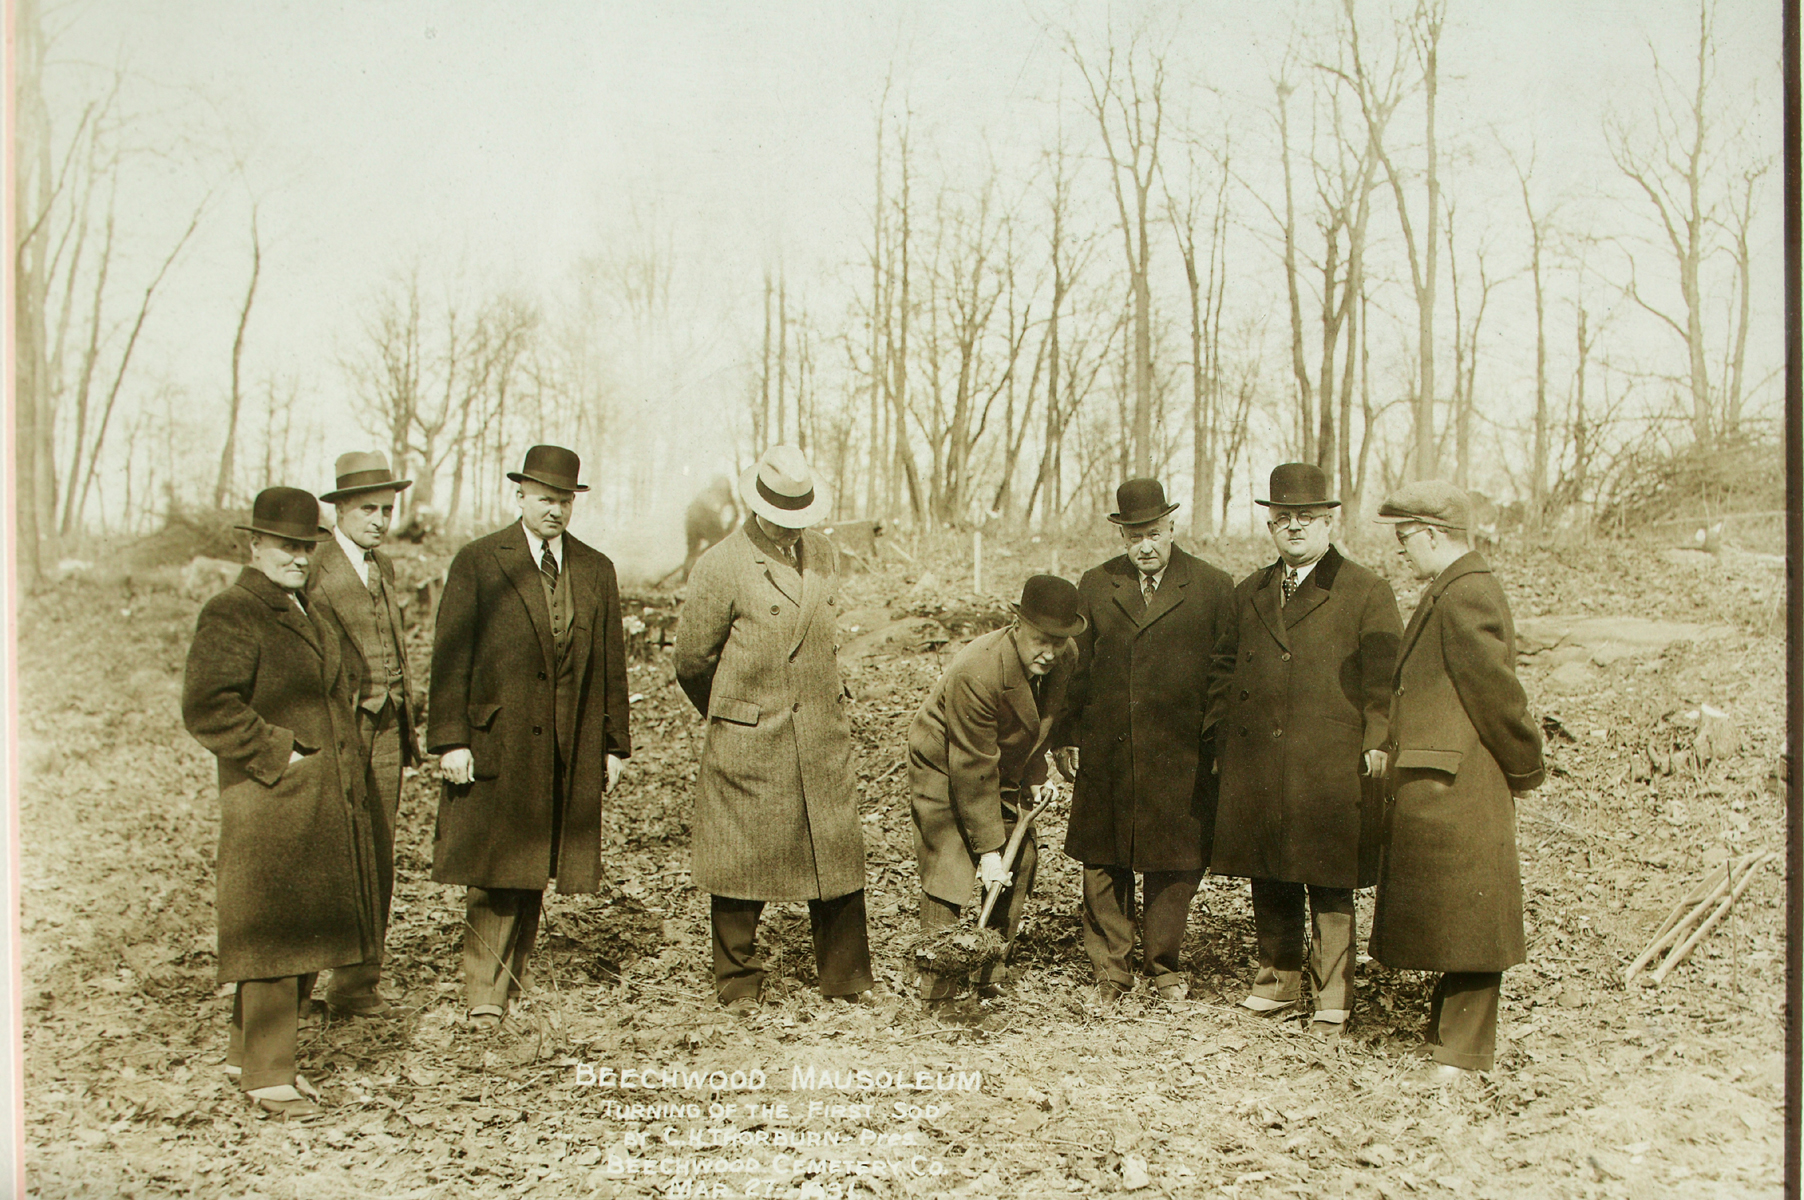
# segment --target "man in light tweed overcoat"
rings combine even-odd
[[[834,548],[824,536],[803,531],[828,516],[832,502],[800,450],[776,445],[740,479],[740,491],[754,518],[702,555],[691,574],[676,634],[677,680],[707,721],[693,821],[693,873],[696,886],[710,893],[714,980],[719,1000],[737,1013],[755,1010],[767,968],[754,949],[758,919],[766,901],[808,901],[821,994],[851,1000],[872,988],[864,894],[864,857],[845,698],[837,667],[835,640],[840,600]]]

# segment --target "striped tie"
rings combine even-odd
[[[1299,586],[1299,580],[1295,568],[1287,564],[1285,569],[1285,573],[1282,583],[1283,602],[1287,605]]]
[[[552,552],[549,541],[542,543],[542,553],[540,568],[550,581],[551,586],[555,589],[558,583],[559,571],[558,563]]]
[[[366,586],[374,602],[380,605],[383,599],[383,584],[379,567],[375,559],[374,550],[366,550],[364,554],[366,577]]]

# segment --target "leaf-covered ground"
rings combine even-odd
[[[307,1125],[258,1119],[220,1073],[230,993],[213,983],[212,861],[217,825],[213,763],[179,725],[179,676],[198,601],[139,583],[72,581],[25,602],[21,637],[27,1125],[30,1189],[42,1196],[1026,1196],[1132,1191],[1149,1196],[1741,1196],[1777,1194],[1781,1158],[1782,876],[1769,864],[1728,918],[1661,987],[1622,985],[1622,973],[1672,904],[1721,858],[1784,845],[1777,765],[1783,704],[1782,567],[1756,555],[1692,556],[1621,544],[1495,555],[1519,619],[1633,615],[1706,627],[1653,652],[1526,644],[1523,675],[1536,708],[1551,719],[1555,777],[1520,808],[1531,962],[1505,975],[1499,1068],[1473,1086],[1433,1093],[1410,1084],[1429,978],[1363,964],[1352,1033],[1335,1043],[1237,1008],[1251,972],[1252,930],[1244,882],[1208,879],[1192,912],[1192,1000],[1171,1005],[1137,992],[1109,1016],[1091,1012],[1077,917],[1077,865],[1062,854],[1062,817],[1044,826],[1041,876],[1010,993],[940,1020],[919,1013],[906,956],[917,896],[901,749],[908,720],[952,645],[1001,617],[999,601],[973,599],[951,547],[908,543],[915,559],[851,581],[840,627],[864,792],[871,932],[880,983],[873,1006],[828,1005],[815,994],[805,907],[771,906],[762,938],[774,966],[768,1005],[752,1020],[728,1019],[708,996],[706,901],[688,883],[687,826],[700,727],[660,653],[633,665],[635,755],[605,828],[610,881],[600,896],[551,897],[530,1000],[495,1037],[464,1031],[458,968],[462,895],[426,879],[436,786],[429,768],[407,781],[387,985],[405,1019],[314,1024],[303,1031],[303,1068],[325,1091],[329,1112]],[[1685,714],[1705,702],[1728,712],[1742,748],[1701,766],[1686,756]],[[1054,561],[1050,545],[988,546],[995,596]],[[620,1090],[620,1071],[726,1071],[726,1085]],[[982,1082],[976,1090],[859,1089],[858,1069],[874,1077]],[[795,1090],[793,1068],[838,1071],[851,1090]],[[1210,554],[1237,575],[1267,556],[1250,544]],[[1104,554],[1099,544],[1059,550],[1066,573]],[[634,1115],[633,1105],[696,1105],[696,1117]],[[734,1090],[732,1072],[763,1071],[764,1089]],[[811,1115],[807,1103],[872,1106]],[[752,1156],[756,1173],[715,1171]]]

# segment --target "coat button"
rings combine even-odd
[[[542,727],[537,725],[532,727],[532,731],[534,735],[540,735],[542,732]]]
[[[1249,699],[1249,690],[1243,690],[1240,692],[1239,699],[1244,702]]]
[[[780,607],[773,604],[770,609],[771,615],[778,615],[780,611]]]
[[[1280,740],[1283,732],[1282,729],[1274,729],[1271,735],[1274,740]]]
[[[1239,732],[1240,736],[1244,737],[1248,736],[1248,731],[1247,727],[1242,726],[1244,727],[1240,727]]]
[[[1281,652],[1281,660],[1286,662],[1291,661],[1291,654],[1288,652]]]
[[[799,713],[801,705],[798,701],[792,705],[792,713]]]
[[[829,597],[827,602],[830,606],[835,604],[835,597]]]
[[[548,674],[544,671],[539,671],[537,674],[538,679],[542,681],[548,679]]]

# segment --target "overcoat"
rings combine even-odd
[[[922,890],[949,903],[961,906],[971,900],[977,857],[1003,848],[1007,840],[1002,801],[1018,804],[1021,790],[1044,782],[1047,776],[1045,751],[1064,706],[1078,651],[1068,642],[1041,681],[1039,702],[1008,627],[979,636],[958,652],[917,711],[908,734],[908,766]]]
[[[1081,752],[1065,846],[1067,853],[1087,865],[1127,867],[1137,871],[1201,870],[1208,865],[1217,794],[1206,741],[1213,650],[1233,616],[1233,584],[1227,573],[1175,547],[1150,606],[1143,604],[1138,571],[1125,553],[1085,573],[1079,585],[1080,608],[1089,623],[1078,639],[1079,659],[1072,685],[1072,711],[1053,744],[1076,744]]]
[[[1391,702],[1389,792],[1370,952],[1387,967],[1448,972],[1499,972],[1526,960],[1513,793],[1537,788],[1544,779],[1541,736],[1516,675],[1513,625],[1506,598],[1484,558],[1475,552],[1459,558],[1428,586],[1402,637]]]
[[[615,569],[609,558],[565,532],[560,586],[572,587],[568,663],[575,695],[557,695],[558,657],[544,585],[520,522],[464,545],[450,566],[437,613],[428,706],[428,749],[434,754],[468,746],[474,761],[474,782],[463,786],[446,785],[438,811],[432,878],[438,882],[496,889],[543,890],[554,873],[559,893],[593,892],[599,884],[601,811],[606,782],[605,755],[631,755],[624,633]],[[555,872],[551,862],[554,814],[560,817]],[[561,754],[564,795],[553,804]]]
[[[1330,546],[1285,605],[1282,599],[1283,560],[1251,573],[1235,589],[1235,614],[1216,650],[1218,801],[1211,868],[1214,873],[1339,888],[1366,887],[1375,883],[1382,808],[1374,787],[1361,776],[1364,752],[1382,747],[1387,737],[1392,681],[1401,624],[1393,591],[1386,581]]]
[[[706,721],[692,832],[694,885],[714,895],[750,900],[783,901],[837,898],[865,887],[863,845],[852,760],[852,743],[835,649],[839,583],[832,545],[824,536],[804,530],[799,575],[752,520],[701,555],[690,577],[676,632],[676,678]]]
[[[185,667],[182,705],[185,728],[218,759],[221,823],[216,868],[219,978],[221,982],[294,976],[361,962],[376,952],[379,925],[375,852],[361,750],[336,637],[259,570],[247,567],[232,586],[210,599],[200,613]]]
[[[338,634],[343,664],[353,705],[358,703],[372,670],[362,651],[375,617],[368,590],[336,537],[321,541],[310,559],[306,588],[310,612]],[[397,719],[403,766],[419,763],[421,756],[415,724],[412,677],[405,651],[404,627],[399,606],[393,560],[380,550],[373,551],[373,562],[383,582],[387,616],[394,631],[401,659],[403,701]]]

